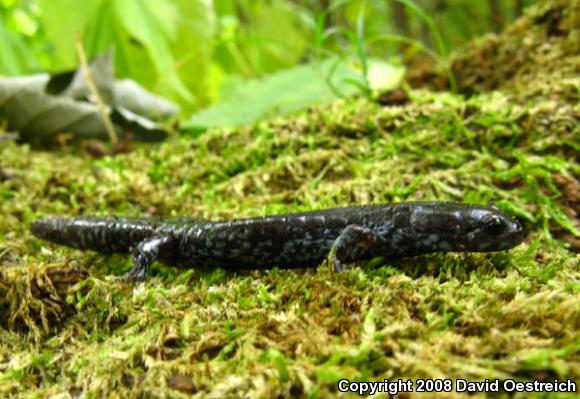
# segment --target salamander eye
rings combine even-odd
[[[502,232],[504,230],[505,226],[502,220],[498,216],[494,215],[491,215],[484,221],[485,225],[485,230],[493,234],[498,234]]]

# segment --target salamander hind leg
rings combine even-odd
[[[123,281],[130,283],[134,283],[144,281],[151,265],[154,261],[160,258],[166,259],[170,258],[176,244],[175,239],[171,236],[156,236],[147,239],[139,243],[133,250],[133,268],[123,277]]]
[[[329,256],[334,266],[336,272],[345,271],[343,264],[349,260],[353,260],[350,256],[352,252],[355,248],[371,248],[380,246],[383,242],[385,240],[372,230],[366,227],[358,225],[348,225],[346,227],[335,241],[330,251]]]

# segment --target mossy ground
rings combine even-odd
[[[15,143],[0,148],[0,394],[27,397],[251,397],[334,397],[338,379],[366,380],[430,378],[580,380],[580,272],[578,252],[579,105],[580,75],[550,82],[556,94],[551,97],[530,89],[520,98],[512,92],[481,92],[470,97],[409,89],[407,105],[382,105],[366,99],[341,101],[291,117],[240,129],[211,131],[199,137],[175,137],[160,146],[139,145],[128,154],[94,160],[74,148],[43,153]],[[495,204],[524,220],[530,233],[524,244],[509,252],[490,254],[438,254],[392,262],[380,259],[352,266],[351,273],[335,274],[324,264],[315,269],[238,272],[183,270],[156,264],[147,282],[131,287],[114,279],[130,268],[129,256],[108,256],[49,245],[32,237],[28,230],[32,219],[48,215],[186,215],[202,218],[231,218],[358,204],[409,200],[445,200]],[[88,276],[72,286],[65,271],[87,269]],[[439,393],[428,397],[482,397],[486,395]]]

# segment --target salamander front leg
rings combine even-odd
[[[335,241],[329,255],[333,263],[335,272],[339,272],[344,270],[343,264],[348,260],[353,249],[358,248],[370,248],[375,247],[383,243],[384,239],[378,235],[372,230],[366,227],[358,225],[348,225]]]
[[[151,265],[154,261],[160,258],[166,259],[170,258],[176,244],[175,239],[171,236],[156,236],[145,240],[138,244],[133,250],[133,267],[123,278],[124,282],[134,283],[144,281]]]

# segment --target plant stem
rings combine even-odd
[[[118,139],[114,127],[107,111],[106,106],[99,93],[93,78],[87,61],[80,34],[78,34],[76,38],[76,47],[79,60],[87,86],[95,98],[99,112],[110,140],[113,145],[118,144]]]

